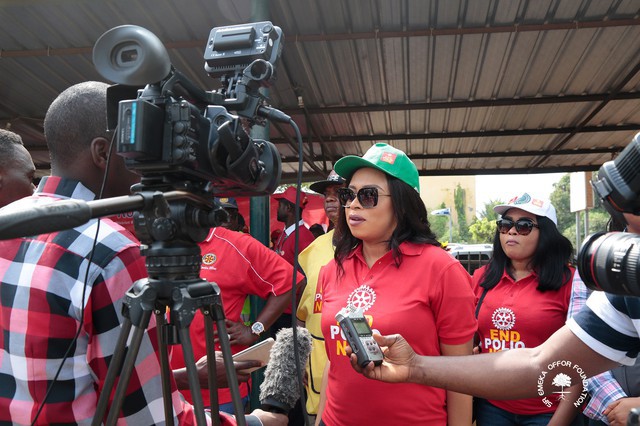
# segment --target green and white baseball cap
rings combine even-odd
[[[357,170],[364,167],[371,167],[397,178],[410,186],[418,192],[420,191],[419,184],[419,175],[415,165],[404,152],[389,145],[384,143],[377,143],[368,150],[362,157],[350,155],[342,158],[335,163],[334,168],[337,173],[345,179],[349,179],[353,174]]]
[[[494,206],[494,212],[503,216],[509,209],[517,208],[538,216],[543,216],[549,218],[557,227],[557,219],[556,210],[549,200],[541,197],[533,196],[526,192],[515,195],[506,203]]]

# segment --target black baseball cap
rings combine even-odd
[[[345,183],[345,179],[344,179],[333,170],[332,170],[326,180],[315,182],[309,186],[311,190],[318,193],[323,194],[328,187],[334,185],[342,185]]]

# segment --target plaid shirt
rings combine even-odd
[[[583,408],[583,414],[592,419],[599,420],[609,425],[607,417],[602,412],[613,402],[621,398],[628,397],[622,389],[618,382],[614,378],[611,372],[607,371],[589,379],[587,388],[590,398],[587,404]],[[590,292],[581,279],[578,273],[574,274],[573,291],[569,312],[569,316],[572,317],[580,311],[585,305]]]
[[[98,218],[78,227],[60,232],[0,242],[0,388],[0,423],[30,424],[43,403],[43,398],[57,371],[66,352],[70,353],[37,420],[37,424],[63,423],[68,424],[89,424],[93,416],[120,330],[122,298],[135,281],[146,276],[144,258],[140,255],[138,242],[132,235],[109,219],[101,219],[93,258],[88,262],[96,234]],[[118,423],[140,425],[163,424],[164,418],[159,362],[154,318],[144,336]],[[95,195],[80,183],[55,177],[44,177],[34,196],[20,200],[4,209],[22,208],[49,203],[56,199],[94,200]],[[194,423],[192,407],[184,403],[173,383],[173,404],[175,420],[180,423]],[[72,344],[82,316],[84,321],[77,341]]]

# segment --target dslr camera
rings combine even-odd
[[[108,110],[107,119],[109,129],[115,132],[117,140],[117,153],[124,158],[128,168],[142,176],[141,187],[149,189],[180,189],[212,200],[212,196],[265,195],[272,193],[279,183],[281,172],[281,158],[273,144],[264,140],[252,139],[245,130],[256,124],[264,124],[267,119],[290,122],[290,117],[268,106],[258,89],[268,86],[274,79],[276,62],[282,50],[283,33],[279,28],[267,21],[248,24],[213,28],[208,38],[204,56],[206,72],[213,77],[220,77],[220,87],[212,92],[201,89],[173,67],[163,44],[153,33],[139,26],[125,25],[113,28],[102,35],[94,46],[93,60],[97,70],[105,78],[118,84],[110,87],[107,96]]]
[[[640,296],[640,235],[621,232],[600,232],[587,237],[581,247],[578,256],[578,269],[581,277],[589,289],[623,295]],[[592,182],[595,193],[602,201],[607,211],[616,219],[624,221],[623,213],[640,214],[640,134],[639,132],[614,161],[605,162],[598,172],[597,180]]]

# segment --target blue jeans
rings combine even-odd
[[[483,399],[479,399],[475,402],[476,412],[476,426],[546,426],[549,422],[553,414],[552,413],[535,415],[520,415],[509,412],[495,406]]]
[[[228,402],[230,403],[220,404],[219,407],[219,411],[221,411],[235,416],[235,412],[233,406],[233,402]],[[246,408],[249,401],[249,396],[245,396],[247,397],[242,398],[242,406]]]

